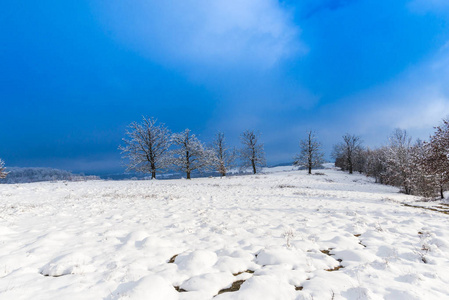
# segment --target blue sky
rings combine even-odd
[[[449,4],[446,0],[397,0],[393,1],[343,0],[313,0],[297,1],[252,0],[118,1],[68,1],[4,2],[0,11],[1,64],[0,81],[1,116],[0,121],[0,155],[8,166],[36,166],[53,167],[88,173],[122,172],[118,147],[128,124],[144,115],[156,117],[174,132],[189,128],[207,143],[218,130],[225,132],[230,144],[238,146],[240,133],[246,129],[260,130],[266,149],[268,162],[274,164],[291,160],[307,130],[315,130],[327,153],[345,132],[361,135],[367,146],[382,145],[395,127],[406,129],[416,138],[426,139],[433,129],[449,112]]]

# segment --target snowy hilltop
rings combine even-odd
[[[418,197],[399,193],[397,188],[378,184],[363,175],[352,175],[333,169],[318,170],[313,176],[287,167],[280,167],[264,174],[223,178],[202,178],[190,180],[48,182],[0,186],[0,299],[238,299],[448,299],[449,241],[449,206],[443,202],[420,202]]]

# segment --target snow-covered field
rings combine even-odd
[[[419,198],[398,194],[397,189],[375,184],[363,175],[351,175],[331,169],[318,170],[326,175],[306,175],[304,171],[271,172],[264,175],[186,180],[148,181],[106,181],[41,183],[8,185],[0,185],[0,299],[212,299],[394,299],[449,299],[449,215],[425,209],[403,206],[403,202],[411,203]]]

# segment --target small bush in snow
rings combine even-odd
[[[4,165],[4,162],[1,158],[0,160],[0,179],[2,179],[6,178],[6,177],[8,173],[7,171],[6,173],[6,169]]]

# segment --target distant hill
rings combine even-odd
[[[97,176],[87,176],[78,174],[74,174],[68,171],[58,169],[48,168],[41,168],[37,167],[29,168],[9,167],[11,168],[7,168],[8,174],[6,178],[0,179],[0,183],[6,184],[21,183],[28,183],[46,181],[57,181],[62,180],[73,181],[90,180],[101,179]]]

